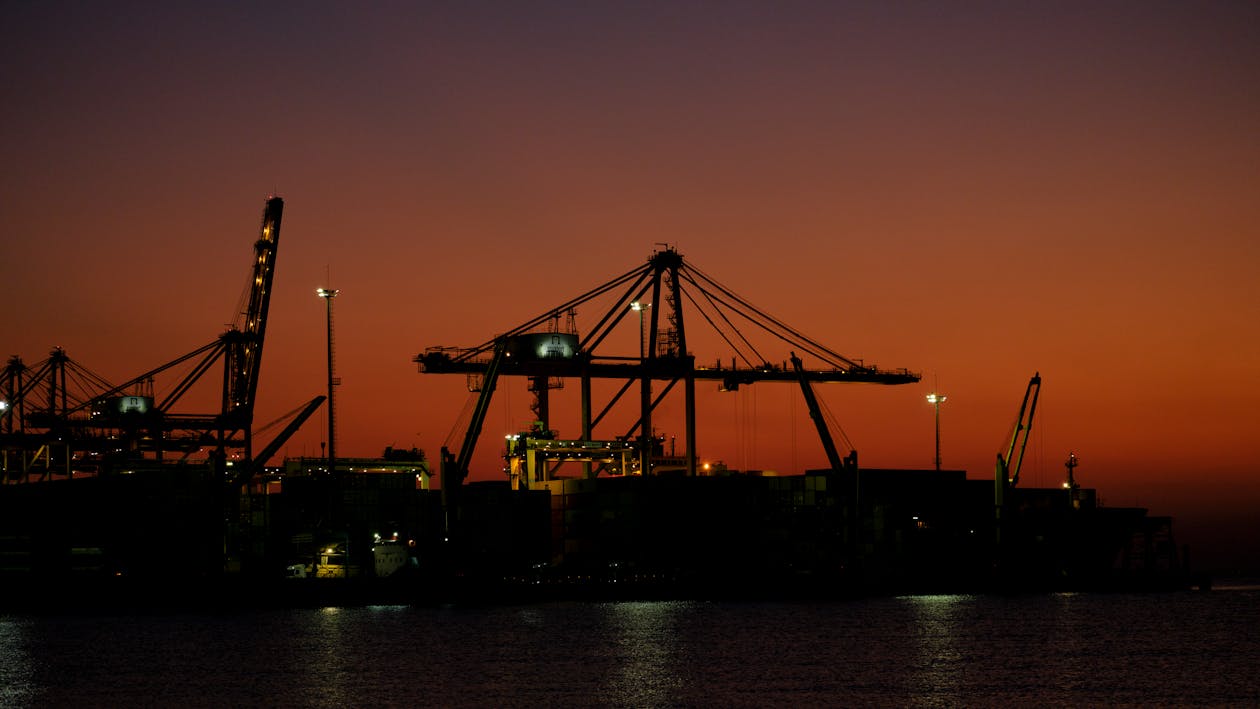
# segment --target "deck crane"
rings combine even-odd
[[[1028,439],[1032,426],[1040,390],[1041,380],[1039,373],[1035,373],[1028,383],[1005,454],[998,452],[996,461],[994,494],[995,500],[995,518],[997,530],[997,539],[1000,544],[1004,506],[1008,490],[1018,485],[1020,471]]]

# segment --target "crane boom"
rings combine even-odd
[[[1007,478],[1012,488],[1018,484],[1021,467],[1037,404],[1041,382],[1040,376],[1037,372],[1030,380],[1020,407],[1018,417],[1003,462],[1007,469]],[[1027,423],[1023,417],[1027,411]]]
[[[259,238],[255,244],[255,258],[250,287],[250,298],[242,331],[244,341],[241,356],[234,364],[231,405],[233,409],[252,406],[257,391],[267,318],[274,274],[275,261],[284,203],[280,197],[272,196],[266,202],[263,214]]]
[[[325,396],[319,395],[306,404],[281,432],[253,459],[245,462],[240,471],[231,481],[231,489],[239,489],[248,483],[250,479],[262,469],[268,459],[274,455],[326,400]]]
[[[468,474],[468,469],[489,407],[499,374],[500,366],[507,355],[507,339],[501,339],[495,343],[494,354],[482,381],[480,393],[457,457],[451,455],[446,447],[442,447],[440,463],[442,492],[446,515],[446,522],[448,537],[457,534],[459,498],[463,483]]]
[[[471,461],[476,442],[480,435],[481,431],[497,381],[500,366],[506,354],[506,341],[497,344],[494,356],[483,380],[480,394],[469,427],[462,444],[459,456],[456,462],[458,479],[453,482],[457,485],[462,483]],[[447,484],[443,480],[443,488]]]
[[[811,418],[814,422],[832,470],[837,472],[845,468],[845,462],[841,457],[828,427],[809,379],[803,367],[802,361],[794,352],[790,352],[791,363],[799,378],[800,384]]]
[[[232,327],[221,336],[226,356],[220,439],[228,431],[243,431],[244,449],[246,458],[252,458],[252,441],[250,433],[259,378],[268,308],[275,267],[276,252],[283,209],[283,199],[272,195],[265,204],[259,238],[255,243],[255,256],[250,285],[250,297],[243,328]]]
[[[1040,376],[1037,372],[1030,380],[1020,407],[1018,417],[1004,455],[1000,451],[996,457],[995,477],[994,484],[995,540],[999,548],[1002,546],[1005,502],[1007,490],[1017,485],[1025,449],[1035,413],[1041,382]]]

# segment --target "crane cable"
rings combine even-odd
[[[453,422],[452,427],[443,441],[443,447],[449,450],[461,431],[465,431],[471,418],[473,410],[479,397],[479,393],[474,391],[470,391],[461,410]]]
[[[824,418],[829,429],[837,433],[849,452],[855,450],[855,447],[824,400],[821,396],[815,396],[818,402]]]
[[[790,344],[796,345],[834,366],[843,369],[865,369],[864,365],[839,354],[800,332],[773,316],[761,310],[693,265],[688,265],[685,269],[695,273],[718,290],[767,322],[781,329],[781,331],[772,330],[765,322],[759,322],[746,313],[739,311],[745,318],[761,327],[767,332]],[[798,339],[794,341],[782,333],[787,333]]]
[[[255,275],[254,274],[255,266],[251,264],[248,270],[248,274],[229,322],[229,327],[233,329],[244,329],[239,326],[247,315],[248,304],[251,298]]]
[[[731,348],[738,356],[741,360],[751,368],[756,366],[745,354],[736,343],[732,341],[725,331],[717,325],[707,312],[701,306],[701,305],[689,291],[683,290],[683,294],[694,305],[696,309],[705,319],[713,329]],[[710,303],[713,307],[714,311],[725,318],[721,310],[716,304]],[[754,348],[754,354],[760,358],[758,354]],[[732,328],[738,333],[738,331],[732,324]],[[742,340],[742,334],[740,334]]]
[[[289,420],[296,416],[299,412],[308,406],[310,402],[301,404],[292,410],[254,430],[253,435],[258,435],[266,432],[280,424]]]
[[[753,354],[759,362],[754,363],[747,358],[740,349],[723,334],[723,338],[740,356],[750,367],[755,367],[767,361],[736,325],[730,319],[715,300],[714,295],[688,274],[684,273],[684,278],[698,289],[715,311]],[[687,290],[683,292],[695,303],[694,299]],[[710,325],[717,329],[716,325],[705,315]],[[722,303],[735,312],[739,312],[728,304]]]

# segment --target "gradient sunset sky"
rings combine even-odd
[[[0,49],[0,256],[5,280],[0,352],[37,364],[54,345],[109,380],[124,381],[212,340],[237,318],[264,199],[273,191],[286,201],[256,422],[267,422],[324,390],[324,307],[313,289],[336,286],[339,454],[371,457],[387,446],[424,448],[435,461],[469,396],[463,376],[420,375],[410,359],[429,346],[475,345],[644,262],[661,243],[777,317],[851,358],[923,373],[918,386],[829,385],[819,391],[868,467],[931,467],[934,417],[923,396],[935,388],[949,395],[941,413],[943,465],[988,479],[1032,373],[1044,378],[1023,484],[1057,486],[1070,450],[1082,459],[1077,478],[1111,506],[1139,505],[1177,518],[1180,541],[1223,544],[1258,567],[1260,477],[1260,4],[1253,2],[654,2],[154,3],[4,2]],[[796,387],[766,384],[721,395],[702,384],[699,455],[737,467],[793,472],[826,464]],[[490,413],[471,479],[500,479],[501,438],[532,419],[523,380],[508,381]],[[287,445],[286,455],[318,455],[325,421],[320,413]],[[677,402],[662,412],[657,431],[682,438]],[[561,436],[578,435],[575,406],[554,414]],[[699,362],[730,356],[702,339],[691,347]]]

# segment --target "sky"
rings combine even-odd
[[[120,383],[214,340],[240,313],[264,199],[273,192],[286,199],[255,424],[271,421],[325,390],[325,309],[314,288],[335,287],[338,453],[377,456],[385,446],[458,449],[468,384],[461,375],[421,375],[411,358],[430,347],[477,345],[641,264],[664,245],[758,306],[843,355],[923,374],[918,385],[823,385],[819,394],[867,467],[932,467],[934,455],[933,389],[949,396],[940,413],[942,464],[990,479],[1031,375],[1044,378],[1022,484],[1058,486],[1070,451],[1081,459],[1075,476],[1111,506],[1140,506],[1177,519],[1177,537],[1214,565],[1260,569],[1260,529],[1250,518],[1260,499],[1260,278],[1260,6],[1253,2],[791,2],[37,3],[0,1],[0,258],[5,278],[0,354],[39,363],[55,345],[106,379]],[[827,465],[797,388],[764,383],[723,394],[701,384],[698,455],[733,467],[793,472]],[[495,397],[470,477],[501,480],[502,437],[533,419],[523,381],[509,380]],[[284,448],[283,455],[318,455],[327,424],[321,411]],[[576,437],[575,381],[557,396],[552,426]],[[716,339],[688,335],[698,362],[729,357]],[[656,431],[682,440],[676,401],[663,405]],[[634,353],[634,328],[614,341]]]

